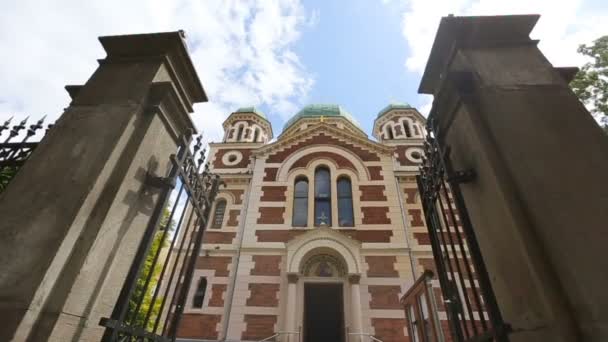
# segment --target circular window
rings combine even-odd
[[[406,157],[411,161],[415,163],[420,163],[422,162],[423,150],[419,148],[409,148],[406,152]]]
[[[237,151],[230,151],[226,153],[225,153],[222,159],[223,164],[227,166],[232,166],[237,164],[242,160],[243,156],[241,152]]]

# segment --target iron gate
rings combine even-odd
[[[101,318],[100,325],[107,327],[101,341],[175,341],[177,331],[183,311],[212,204],[217,194],[220,183],[219,177],[210,173],[206,163],[204,167],[205,151],[202,147],[202,136],[197,137],[191,149],[192,135],[188,133],[181,141],[177,154],[170,157],[172,165],[167,177],[150,177],[150,184],[160,187],[161,191],[157,204],[146,229],[116,304],[110,318]]]
[[[450,162],[450,148],[441,145],[434,119],[429,119],[427,127],[428,134],[425,143],[425,154],[420,174],[417,178],[439,280],[445,303],[452,336],[457,341],[491,341],[508,342],[509,325],[503,321],[468,214],[460,188],[460,184],[472,181],[475,177],[473,170],[455,171]]]
[[[5,121],[0,127],[0,139],[2,139],[3,132],[7,131],[9,135],[0,142],[0,193],[4,191],[8,184],[14,177],[18,171],[24,164],[39,143],[28,141],[32,138],[43,128],[44,117],[28,127],[27,124],[28,118],[25,119],[11,127],[12,118]],[[24,135],[20,141],[13,141],[19,138],[23,130],[26,130]],[[47,130],[53,125],[49,125]]]

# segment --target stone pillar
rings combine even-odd
[[[98,326],[100,317],[109,317],[158,195],[158,190],[146,183],[147,175],[165,176],[169,165],[169,155],[175,152],[179,135],[194,127],[188,114],[195,102],[206,101],[206,96],[188,54],[181,32],[102,37],[100,41],[107,54],[85,85],[67,87],[73,101],[0,197],[0,302],[0,340],[98,341],[104,329]]]
[[[349,332],[356,333],[362,333],[362,316],[360,292],[360,288],[359,284],[360,280],[360,275],[356,274],[351,274],[348,278],[350,283],[351,305],[352,323],[352,327]],[[356,335],[352,338],[347,337],[347,341],[362,341],[361,335]]]
[[[294,332],[297,330],[296,323],[297,293],[297,288],[298,274],[294,273],[288,273],[287,276],[288,281],[286,314],[285,323],[286,331],[290,332]],[[288,341],[298,341],[299,336],[290,334]]]
[[[608,341],[608,260],[606,256],[608,176],[608,139],[567,85],[573,70],[553,68],[529,36],[539,16],[523,15],[490,17],[447,17],[442,19],[420,87],[420,92],[434,94],[435,98],[429,118],[434,121],[440,143],[451,151],[450,157],[456,171],[472,169],[477,174],[474,180],[460,186],[504,320],[514,328],[510,341]]]

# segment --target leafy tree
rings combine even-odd
[[[608,134],[608,34],[596,40],[590,45],[580,45],[577,51],[582,54],[591,58],[592,61],[584,65],[570,84],[575,93],[588,108],[591,108],[591,112],[600,122]]]
[[[129,303],[129,311],[134,312],[138,301],[143,294],[143,300],[140,309],[132,319],[131,323],[146,328],[149,332],[153,328],[156,318],[159,314],[162,297],[161,295],[157,296],[153,308],[151,303],[154,292],[158,284],[160,273],[161,273],[164,259],[162,250],[157,261],[156,265],[152,265],[155,256],[159,249],[167,247],[173,231],[175,227],[175,221],[169,222],[170,211],[165,207],[161,220],[159,229],[156,233],[140,274],[133,294]],[[146,279],[151,272],[152,274],[150,282],[146,292],[145,287]],[[147,312],[151,309],[150,317],[146,326],[143,326]],[[164,242],[162,236],[165,229],[169,230]]]
[[[0,193],[3,192],[6,188],[9,182],[10,182],[17,172],[18,168],[9,166],[4,166],[6,167],[0,167]]]

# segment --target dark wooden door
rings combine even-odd
[[[305,284],[305,316],[304,325],[305,329],[304,342],[344,342],[344,312],[342,284]]]

